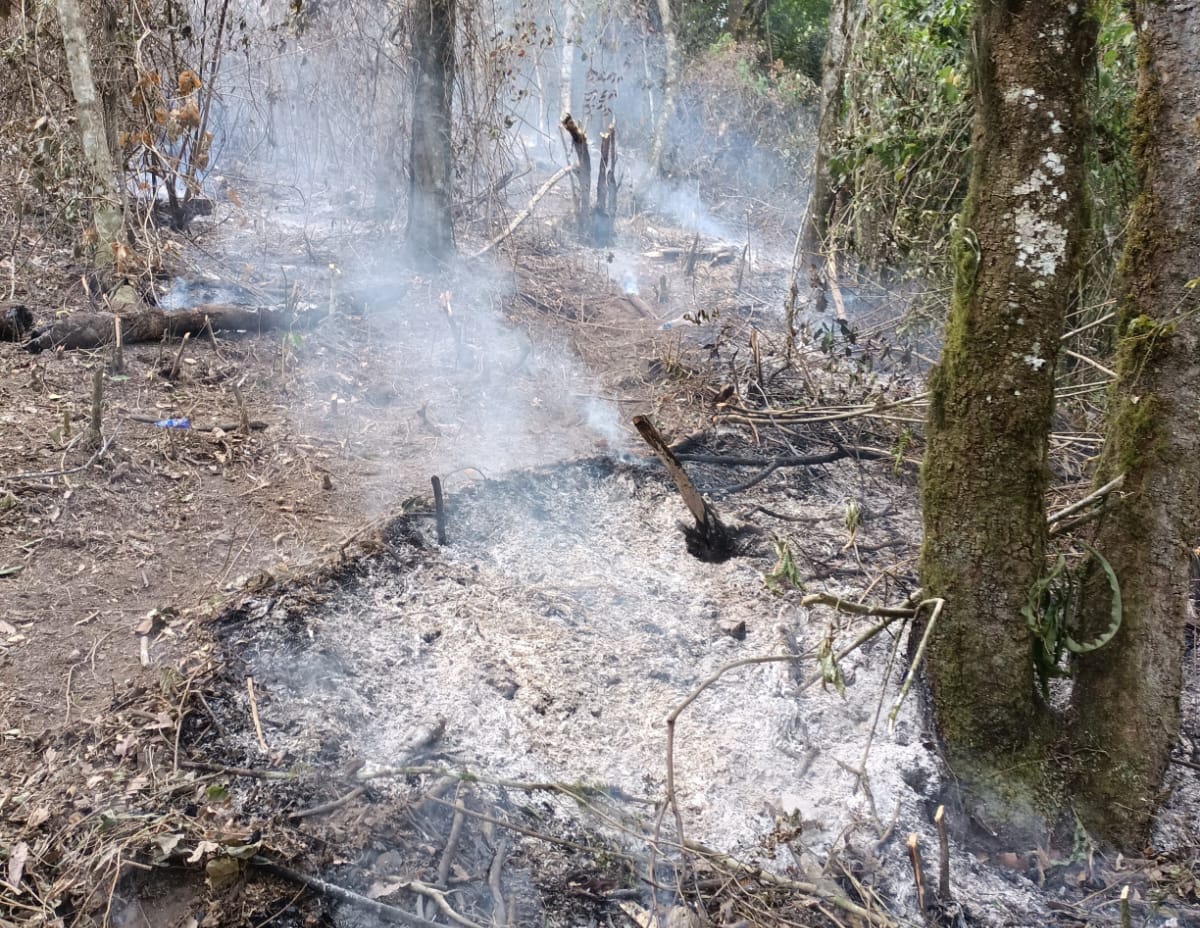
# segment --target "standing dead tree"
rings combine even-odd
[[[601,135],[601,153],[594,206],[591,195],[591,155],[587,135],[568,112],[560,123],[570,137],[576,158],[578,178],[577,225],[581,239],[596,245],[607,245],[612,241],[616,210],[616,176],[617,150],[615,125],[610,125],[608,130]]]

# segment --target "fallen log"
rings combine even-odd
[[[208,330],[257,332],[291,328],[311,328],[326,315],[316,312],[299,313],[262,307],[251,307],[226,304],[203,304],[187,310],[165,311],[155,308],[145,308],[121,315],[121,331],[123,344],[160,341],[166,336],[179,339],[185,335],[197,336]],[[114,313],[76,312],[32,332],[32,337],[23,347],[34,354],[50,349],[93,349],[112,344],[115,338]]]
[[[694,519],[695,527],[683,529],[689,552],[699,559],[714,562],[719,562],[728,559],[734,552],[732,532],[722,523],[714,507],[706,501],[692,483],[679,460],[653,424],[645,416],[635,416],[632,422],[639,433],[663,463],[674,482],[679,493]]]

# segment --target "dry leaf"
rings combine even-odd
[[[30,813],[26,823],[26,827],[31,828],[35,828],[47,821],[50,817],[50,808],[43,806],[37,808]]]
[[[238,879],[240,872],[240,865],[236,860],[226,857],[213,857],[207,863],[205,868],[207,881],[213,890],[221,890],[233,884]]]
[[[17,631],[16,627],[3,620],[0,620],[0,635],[15,635]]]
[[[368,899],[377,900],[389,896],[405,885],[405,881],[401,880],[394,880],[390,881],[375,881],[370,887],[367,893]]]
[[[7,872],[7,881],[12,888],[19,891],[19,885],[23,877],[24,868],[29,855],[29,848],[26,842],[22,841],[12,847],[9,853]]]
[[[220,848],[220,845],[213,841],[201,840],[195,849],[186,860],[187,863],[197,863],[206,854],[216,853]]]

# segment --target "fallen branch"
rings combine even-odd
[[[532,214],[534,208],[558,182],[575,170],[574,165],[567,165],[550,177],[535,193],[525,208],[519,212],[505,229],[477,251],[469,256],[473,259],[482,257],[502,243],[516,231]]]
[[[1110,493],[1124,485],[1125,475],[1121,474],[1110,482],[1090,493],[1074,503],[1048,516],[1047,522],[1051,536],[1059,533],[1057,524],[1062,526],[1063,520],[1096,502],[1101,501]]]

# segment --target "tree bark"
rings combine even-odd
[[[455,248],[452,219],[453,161],[451,138],[452,96],[455,73],[454,41],[456,28],[456,0],[413,0],[411,37],[414,65],[414,101],[410,165],[409,212],[406,247],[411,258],[420,266],[433,266],[453,256]]]
[[[92,71],[87,31],[77,0],[57,0],[57,11],[78,119],[81,144],[91,182],[93,223],[97,238],[93,264],[98,268],[112,267],[123,231],[123,220],[117,174],[108,139],[103,110]]]
[[[1080,790],[1080,813],[1091,828],[1128,850],[1143,848],[1171,747],[1178,735],[1187,610],[1190,591],[1189,558],[1200,528],[1200,341],[1200,292],[1186,285],[1200,274],[1200,134],[1195,123],[1200,89],[1200,39],[1195,3],[1137,2],[1133,17],[1139,31],[1139,73],[1134,125],[1135,160],[1142,188],[1128,229],[1124,259],[1125,295],[1119,325],[1117,379],[1109,402],[1107,440],[1096,479],[1100,484],[1124,472],[1123,492],[1100,522],[1094,545],[1108,559],[1120,582],[1124,616],[1116,637],[1102,649],[1078,656],[1073,700],[1079,734],[1089,757]],[[1093,632],[1108,625],[1108,582],[1096,576],[1084,588],[1085,629]]]
[[[653,129],[649,159],[651,171],[660,175],[664,173],[663,152],[670,122],[674,114],[681,71],[678,44],[678,33],[671,0],[656,0],[662,29],[664,54],[664,79],[663,90]]]
[[[817,139],[811,186],[801,233],[797,241],[794,274],[806,260],[810,269],[819,271],[823,263],[820,256],[827,235],[836,192],[830,166],[837,129],[840,124],[846,71],[861,17],[861,0],[833,0],[830,10],[828,35],[823,56]]]
[[[1080,256],[1085,217],[1083,146],[1086,117],[1083,107],[1085,72],[1094,45],[1084,4],[1058,0],[982,0],[976,13],[977,95],[970,188],[953,246],[956,269],[953,299],[941,361],[933,373],[922,491],[925,538],[920,568],[927,597],[943,597],[947,604],[931,641],[927,661],[937,722],[951,763],[984,779],[1012,764],[1014,755],[1029,746],[1039,714],[1034,689],[1031,633],[1020,611],[1034,582],[1045,570],[1047,453],[1058,345]]]
[[[298,314],[281,310],[220,304],[204,304],[187,310],[166,312],[159,309],[148,308],[122,315],[122,343],[127,344],[162,340],[164,335],[177,338],[185,335],[198,336],[208,330],[258,332],[283,328],[307,329],[328,317],[324,312],[312,312]],[[114,342],[114,313],[77,312],[58,319],[48,326],[33,330],[32,337],[23,347],[33,353],[51,349],[93,349],[106,346]],[[26,328],[14,335],[14,340],[25,334]],[[5,331],[0,327],[0,340],[5,340]]]

